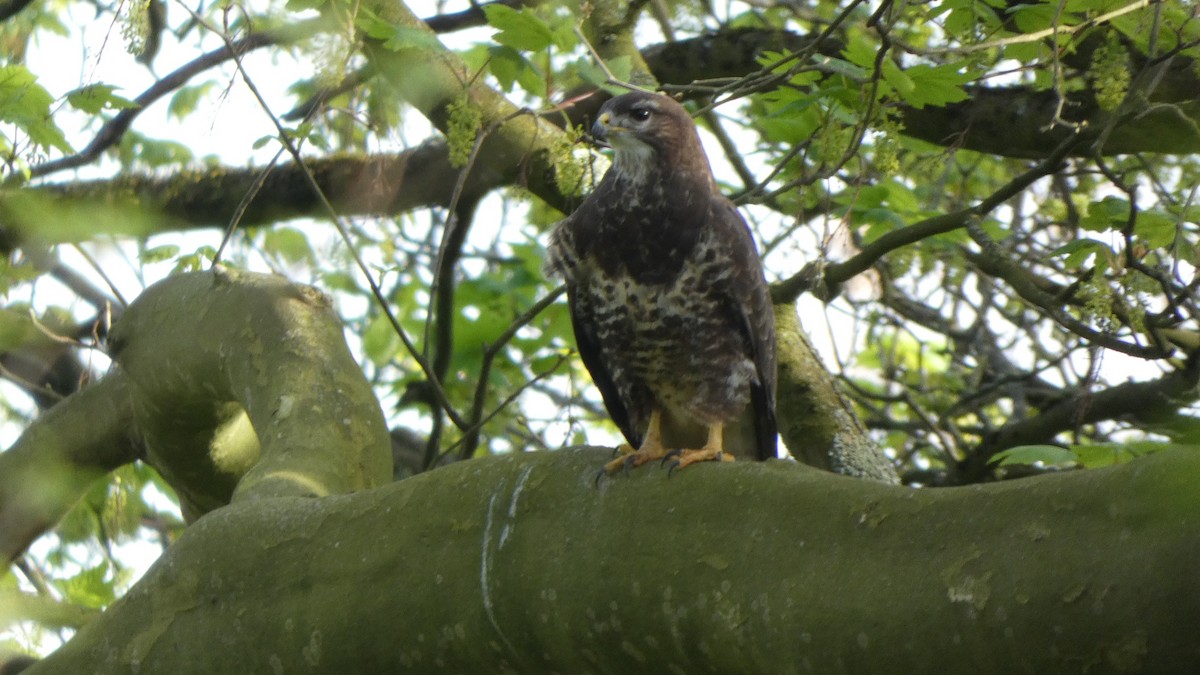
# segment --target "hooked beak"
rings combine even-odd
[[[591,129],[591,133],[597,145],[610,147],[608,141],[609,133],[612,128],[610,124],[612,117],[611,112],[603,112],[594,122]]]

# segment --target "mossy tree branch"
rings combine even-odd
[[[314,288],[293,284],[281,278],[218,268],[210,272],[172,276],[150,287],[131,304],[110,335],[110,352],[132,384],[134,418],[149,450],[150,460],[179,491],[186,515],[196,517],[233,499],[340,494],[377,486],[391,479],[390,441],[378,402],[346,346],[341,326],[326,297]]]
[[[93,479],[140,457],[156,468],[176,491],[188,521],[232,501],[284,496],[325,496],[370,488],[391,481],[391,444],[378,401],[347,348],[339,321],[320,292],[276,277],[219,270],[170,277],[149,288],[130,305],[110,336],[110,352],[118,365],[112,373],[42,414],[0,459],[0,556],[13,559],[35,538],[58,521]]]
[[[29,674],[67,673],[185,672],[199,662],[212,672],[241,672],[249,667],[280,672],[624,672],[937,672],[941,673],[1086,672],[1173,673],[1200,657],[1193,627],[1200,621],[1200,589],[1192,567],[1200,552],[1199,454],[1169,451],[1119,467],[968,487],[918,491],[839,477],[786,462],[698,466],[668,478],[665,471],[644,469],[594,485],[594,474],[610,451],[595,449],[489,458],[451,466],[366,493],[317,500],[275,499],[221,508],[193,525],[129,594]]]

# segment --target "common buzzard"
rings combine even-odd
[[[614,149],[613,164],[592,194],[552,231],[545,268],[548,274],[564,276],[579,353],[602,395],[608,411],[628,442],[605,468],[609,473],[672,456],[678,468],[706,460],[731,461],[734,454],[762,460],[776,456],[777,434],[774,410],[776,381],[775,336],[771,302],[752,235],[732,203],[719,193],[691,117],[679,103],[664,95],[636,92],[615,97],[603,105],[591,132]]]

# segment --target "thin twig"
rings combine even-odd
[[[439,458],[439,462],[470,438],[477,446],[479,431],[489,422],[512,403],[527,389],[556,372],[559,367],[569,359],[568,355],[561,355],[547,371],[536,375],[531,379],[520,386],[496,406],[491,412],[469,428],[459,440],[446,449]],[[459,457],[468,458],[473,454],[473,450],[471,453],[461,452]]]
[[[574,27],[574,32],[583,45],[584,44],[595,61],[605,74],[607,79],[606,83],[624,88],[633,91],[649,92],[650,90],[621,80],[614,75],[603,59],[584,34],[579,24]]]
[[[1123,15],[1142,9],[1161,0],[1136,0],[1135,2],[1076,25],[1070,26],[1053,25],[1048,28],[1042,30],[971,45],[927,51],[929,55],[940,54],[960,55],[1018,44],[1040,41],[1045,38],[1065,34],[1073,34],[1108,22]]]
[[[486,401],[487,386],[492,365],[497,355],[521,328],[525,326],[566,292],[566,285],[560,285],[517,317],[503,334],[484,349],[479,378],[474,396],[471,417],[473,421],[472,430],[465,433],[456,445],[462,444],[463,448],[459,458],[466,459],[473,455],[478,445],[479,439],[478,430],[502,409],[503,405],[498,408],[485,419],[481,419],[482,411]],[[552,368],[544,376],[554,371],[561,361]],[[524,384],[518,391],[522,390],[529,384]]]
[[[1066,157],[1089,137],[1083,134],[1076,134],[1067,138],[1042,162],[1014,179],[974,206],[951,213],[929,218],[907,227],[885,233],[860,250],[856,255],[843,262],[828,265],[825,270],[825,286],[833,286],[845,282],[872,266],[887,253],[930,237],[965,227],[971,219],[984,216],[1043,177],[1057,171]],[[776,302],[790,302],[802,291],[807,281],[802,271],[772,286],[772,295]]]
[[[117,144],[136,118],[154,102],[186,84],[194,76],[229,60],[259,48],[299,40],[317,32],[319,28],[326,23],[322,20],[314,19],[281,29],[253,33],[236,41],[224,37],[225,47],[211,51],[193,60],[157,81],[133,100],[137,107],[122,110],[104,124],[85,148],[76,154],[44,162],[30,168],[30,178],[38,178],[60,171],[82,167],[96,160],[103,151]]]

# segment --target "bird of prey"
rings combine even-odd
[[[593,137],[615,150],[612,165],[596,188],[573,214],[556,225],[551,235],[545,266],[547,275],[564,277],[578,350],[604,400],[606,408],[628,442],[619,448],[619,456],[604,467],[609,474],[657,459],[673,459],[675,469],[705,460],[731,461],[733,454],[761,460],[776,457],[777,433],[774,409],[776,381],[775,336],[772,306],[751,232],[733,205],[718,190],[691,117],[679,103],[661,94],[632,92],[605,102],[592,129]]]

